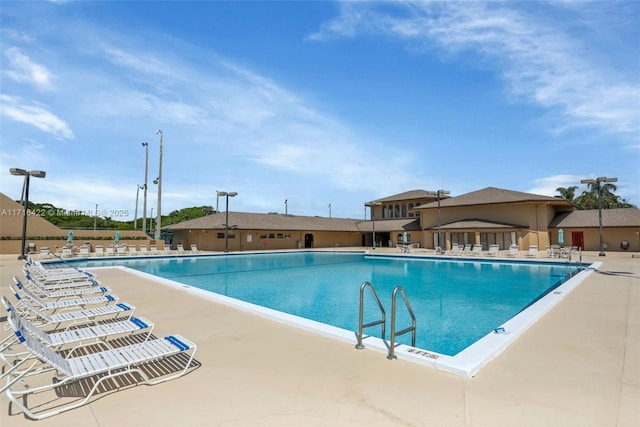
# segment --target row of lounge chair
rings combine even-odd
[[[500,251],[500,245],[496,244],[489,245],[488,251],[483,251],[483,245],[479,244],[473,245],[469,244],[461,245],[453,244],[451,250],[444,252],[436,247],[436,254],[442,254],[460,256],[481,256],[496,257],[500,256],[504,257],[517,258],[521,256],[528,258],[537,258],[541,256],[540,252],[537,245],[530,245],[527,251],[521,252],[518,246],[514,244],[510,245],[509,249],[504,251]],[[579,250],[577,247],[572,247],[562,248],[556,245],[546,246],[546,255],[551,258],[567,258],[571,259],[573,254]]]
[[[0,391],[5,393],[9,400],[29,418],[42,419],[79,407],[88,402],[95,393],[119,389],[119,377],[128,376],[126,383],[133,384],[139,381],[151,385],[174,379],[185,374],[193,365],[197,345],[180,335],[171,335],[160,338],[153,336],[154,323],[143,317],[134,317],[135,306],[120,301],[108,287],[102,285],[94,274],[60,263],[40,263],[28,258],[22,271],[26,274],[24,282],[15,277],[10,288],[17,301],[14,306],[5,295],[0,298],[7,312],[7,323],[15,332],[0,342],[0,358],[3,362]],[[45,392],[56,391],[54,396],[41,397]]]
[[[94,256],[98,257],[105,256],[134,256],[143,255],[194,254],[199,252],[196,244],[190,244],[190,250],[186,250],[183,244],[176,245],[176,249],[172,249],[170,245],[166,244],[163,246],[155,246],[139,245],[139,248],[134,245],[96,245],[94,252],[92,254],[90,245],[82,245],[77,250],[77,254],[75,248],[66,246],[61,249],[60,257],[67,258],[75,256],[86,257]],[[48,258],[58,254],[53,254],[48,247],[41,247],[40,254],[40,258]]]
[[[436,248],[436,253],[441,254],[457,256],[478,256],[497,257],[501,256],[503,257],[518,258],[521,254],[518,246],[514,244],[510,246],[508,250],[501,251],[499,244],[491,244],[486,252],[484,250],[484,246],[481,244],[466,244],[462,245],[458,244],[453,244],[451,249],[445,252],[438,248]],[[524,256],[529,257],[538,257],[538,247],[534,245],[531,245],[528,251],[524,253]]]

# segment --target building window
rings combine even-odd
[[[262,240],[267,239],[267,234],[265,233],[261,233],[260,235],[260,239]]]
[[[507,232],[505,233],[480,233],[480,242],[483,244],[484,248],[488,248],[491,244],[498,244],[501,250],[508,249],[511,244],[516,242],[512,242],[512,232]]]
[[[414,206],[413,203],[410,203],[408,207],[409,210],[408,217],[414,217],[414,213],[410,211],[412,210]]]
[[[451,241],[452,246],[453,244],[464,245],[469,243],[468,238],[468,233],[467,233],[454,232],[450,233]]]
[[[407,206],[406,204],[402,204],[402,212],[401,216],[402,218],[406,218],[407,216]]]
[[[394,217],[399,218],[400,216],[400,207],[399,205],[395,205],[395,210]]]
[[[382,217],[383,219],[387,217],[387,208],[386,206],[382,206]]]

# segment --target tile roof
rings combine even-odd
[[[440,204],[441,208],[461,206],[480,205],[530,202],[548,202],[560,205],[573,206],[567,200],[557,197],[553,197],[521,192],[491,187],[486,188],[446,199],[441,199]],[[414,208],[414,210],[437,208],[437,202],[433,202]]]
[[[237,229],[250,230],[333,231],[362,232],[372,232],[374,225],[370,220],[301,216],[276,214],[268,214],[237,212],[229,212],[229,223]],[[226,213],[222,212],[163,227],[167,231],[194,229],[199,230],[213,229],[220,230],[225,230]],[[375,220],[375,229],[380,232],[405,230],[410,231],[420,230],[420,223],[418,218],[408,218],[404,219]]]
[[[506,229],[504,228],[513,229],[526,229],[529,227],[526,225],[522,225],[502,223],[491,221],[484,220],[480,219],[465,219],[441,225],[441,229]],[[427,229],[436,230],[438,229],[437,225]]]
[[[409,231],[417,231],[421,230],[420,224],[420,220],[415,218],[410,219],[393,219],[375,220],[375,224],[370,221],[362,221],[358,223],[358,230],[362,232],[372,232],[375,225],[375,232],[389,232],[402,230]]]
[[[564,227],[568,228],[583,227],[599,227],[599,211],[596,209],[592,210],[577,210],[570,212],[565,212],[556,214],[550,223],[548,227]],[[640,227],[640,209],[636,208],[622,208],[618,209],[602,209],[602,221],[604,227]]]
[[[408,200],[419,199],[423,199],[436,200],[435,192],[418,189],[416,190],[412,190],[400,193],[382,198],[374,200],[367,203],[386,202],[399,201]],[[442,200],[449,196],[444,196],[440,199]]]
[[[338,218],[318,217],[273,214],[269,214],[238,212],[228,212],[230,226],[233,226],[238,229],[265,230],[298,230],[321,231],[358,231],[357,224],[362,220]],[[174,230],[195,229],[214,229],[225,230],[226,212],[221,212],[210,215],[182,222],[177,224],[173,224],[162,228],[170,231]]]

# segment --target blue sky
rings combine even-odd
[[[328,216],[341,217],[364,218],[364,202],[413,189],[449,190],[453,196],[490,186],[554,196],[556,187],[579,185],[581,179],[601,176],[618,177],[618,194],[640,206],[640,2],[531,1],[503,2],[288,2],[18,1],[1,2],[0,191],[19,200],[23,180],[9,174],[9,167],[47,171],[46,179],[33,179],[29,199],[69,209],[127,211],[133,220],[137,186],[144,183],[145,142],[150,143],[148,210],[156,206],[159,145],[158,128],[164,134],[162,213],[190,206],[216,205],[216,191],[237,191],[229,210],[284,213],[286,199],[289,214]],[[138,215],[142,216],[142,190]]]

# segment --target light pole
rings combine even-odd
[[[237,196],[238,192],[230,192],[222,191],[217,194],[220,196],[225,196],[226,198],[226,209],[225,230],[225,252],[228,252],[228,243],[229,223],[229,216],[228,218],[229,212],[228,206],[229,204],[229,197],[233,197]]]
[[[147,142],[143,142],[142,144],[145,148],[145,169],[144,186],[143,216],[142,230],[147,233],[146,221],[147,219],[147,206],[148,172],[148,167],[149,147]]]
[[[134,229],[137,230],[138,208],[139,194],[139,190],[144,188],[144,186],[137,185],[136,200],[135,208],[134,221]]]
[[[289,214],[288,213],[288,199],[285,199],[284,203],[285,205],[285,215]]]
[[[23,201],[23,226],[21,244],[21,254],[17,259],[26,259],[25,250],[26,237],[28,209],[29,185],[31,176],[38,178],[43,178],[46,176],[46,172],[37,170],[32,171],[28,171],[23,169],[17,168],[10,168],[10,174],[17,176],[24,176]]]
[[[604,247],[603,229],[602,218],[602,206],[601,183],[604,182],[617,182],[617,178],[599,177],[595,179],[585,179],[581,180],[581,184],[591,184],[596,186],[597,188],[598,207],[599,213],[599,229],[600,249],[599,256],[605,256]]]
[[[367,203],[364,205],[370,207],[371,211],[372,228],[373,242],[373,248],[374,250],[376,246],[375,231],[374,206],[381,206],[383,202],[370,202],[372,203]]]
[[[96,230],[97,226],[98,209],[98,204],[96,204],[95,214],[94,219],[94,231]]]
[[[442,190],[437,190],[436,194],[437,196],[437,200],[438,210],[437,214],[438,218],[438,237],[437,241],[438,245],[442,248],[441,237],[441,226],[440,205],[440,200],[441,196],[450,194],[450,191]]]
[[[155,235],[155,241],[160,240],[161,234],[161,202],[162,180],[162,168],[163,146],[163,133],[159,128],[155,133],[160,135],[159,165],[159,171],[157,181],[158,188],[157,203],[157,217]]]
[[[332,216],[331,209],[332,206],[330,202],[328,206],[329,210],[329,218],[333,217]]]

